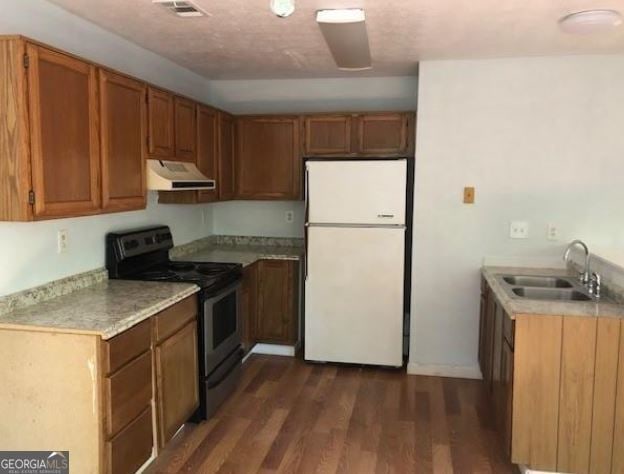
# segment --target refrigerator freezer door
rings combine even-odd
[[[401,225],[405,224],[406,189],[407,181],[407,164],[405,160],[396,160],[392,161],[310,161],[306,163],[307,180],[308,222],[313,223],[340,224],[388,224]]]
[[[404,251],[404,228],[373,227],[361,228],[308,226],[308,266],[305,284],[305,360],[396,366],[402,366]]]

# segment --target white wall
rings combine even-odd
[[[12,223],[0,222],[0,296],[104,265],[104,236],[107,231],[161,223],[171,225],[176,243],[183,243],[211,234],[212,211],[209,205],[187,206],[157,205],[155,193],[150,193],[148,209],[144,211],[32,223]],[[209,93],[209,82],[185,69],[42,0],[20,0],[2,9],[0,16],[0,34],[22,34],[71,52],[184,94],[206,101]],[[56,233],[57,229],[68,229],[70,242],[68,253],[60,255],[56,253]]]
[[[219,80],[211,81],[211,99],[213,104],[237,114],[318,112],[412,110],[416,110],[416,95],[417,79],[413,77],[380,77],[376,78],[352,78],[261,80]]]
[[[300,201],[229,201],[213,204],[213,233],[220,235],[243,235],[273,237],[287,237],[302,238],[304,227],[304,203]],[[286,211],[294,211],[294,222],[286,222]]]
[[[225,80],[211,81],[211,102],[215,105],[237,114],[257,114],[355,111],[416,110],[416,97],[417,79],[413,77],[380,77],[382,78],[262,80]],[[217,204],[214,211],[214,230],[216,234],[302,237],[303,233],[304,207],[302,202],[262,202],[245,201]],[[295,211],[294,225],[285,223],[284,212],[291,209]]]
[[[479,288],[479,269],[483,259],[509,261],[528,258],[558,265],[566,243],[574,238],[582,238],[595,247],[621,247],[624,242],[624,186],[622,182],[624,171],[624,56],[596,56],[499,60],[423,62],[420,67],[417,129],[413,281],[410,369],[421,371],[440,364],[442,371],[467,374],[474,374],[477,363]],[[526,240],[509,240],[508,235],[510,220],[527,220],[530,224],[530,237]],[[465,185],[476,186],[476,204],[471,206],[460,203]],[[545,239],[548,222],[559,226],[560,240],[554,243]]]

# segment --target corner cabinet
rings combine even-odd
[[[299,141],[300,129],[298,116],[245,116],[236,118],[236,154],[235,161],[236,197],[242,199],[271,199],[294,200],[301,199],[302,162],[300,152]]]

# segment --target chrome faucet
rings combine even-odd
[[[588,287],[589,293],[596,298],[600,298],[601,294],[601,275],[595,272],[592,272],[590,280]]]
[[[579,275],[579,281],[584,285],[589,285],[591,279],[590,274],[590,253],[587,245],[582,241],[577,239],[572,241],[568,246],[565,252],[563,257],[566,264],[568,263],[571,250],[577,245],[582,247],[585,253],[585,263],[584,270]]]

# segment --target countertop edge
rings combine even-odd
[[[108,340],[124,332],[143,321],[172,306],[182,300],[199,292],[199,287],[193,285],[187,289],[179,291],[176,295],[149,307],[138,311],[133,315],[113,324],[105,330],[96,330],[68,328],[63,328],[51,326],[12,323],[0,321],[0,330],[8,330],[34,332],[44,332],[62,334],[73,334],[82,335],[99,336],[104,340]]]

